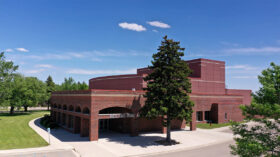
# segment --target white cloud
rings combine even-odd
[[[93,58],[90,60],[97,62],[101,62],[103,60],[98,58],[97,58]]]
[[[257,79],[257,76],[234,76],[231,78],[240,79]]]
[[[154,32],[158,33],[158,30],[154,30],[156,29],[152,30]]]
[[[15,50],[8,48],[10,49],[6,49],[5,52],[13,52]]]
[[[30,51],[24,48],[16,48],[17,51],[24,52],[28,52]]]
[[[54,68],[54,66],[49,64],[39,64],[34,67],[47,68]]]
[[[102,51],[96,50],[88,52],[91,53],[88,55],[92,55],[102,57],[116,57],[131,56],[150,56],[152,55],[146,52],[137,51],[133,50],[128,50],[125,52],[115,50],[111,49],[107,50],[100,50]]]
[[[52,59],[57,60],[67,60],[71,59],[71,56],[70,56],[66,54],[46,54],[44,55],[40,55],[42,56],[37,55],[33,55],[25,56],[24,58],[30,59],[43,60],[50,60],[48,59],[54,60]]]
[[[236,48],[223,50],[228,53],[239,54],[267,54],[276,53],[280,53],[280,47],[262,47],[258,48],[252,47],[248,47],[250,48]]]
[[[258,68],[247,65],[234,65],[232,66],[226,66],[226,69],[235,69],[248,70],[254,70],[258,69]]]
[[[23,73],[28,74],[35,74],[40,73],[46,70],[44,69],[40,69],[36,70],[27,70],[23,71]]]
[[[171,26],[165,23],[158,21],[148,21],[147,23],[152,26],[162,28],[170,28]]]
[[[130,23],[125,22],[117,24],[120,25],[118,26],[124,29],[128,29],[129,30],[141,32],[142,31],[146,31],[146,28],[144,26],[134,23]]]
[[[139,56],[151,56],[151,53],[145,52],[146,51],[141,51],[131,50],[121,51],[110,49],[106,50],[97,50],[87,51],[77,52],[51,53],[40,53],[40,55],[32,55],[19,53],[13,54],[15,53],[10,53],[7,55],[7,59],[19,62],[22,61],[26,62],[30,62],[30,60],[34,61],[53,60],[71,60],[76,58],[80,58],[84,60],[91,60],[96,62],[100,62],[108,58],[109,57],[123,57],[134,56],[132,57]]]
[[[85,57],[85,55],[81,53],[72,52],[68,54],[76,58],[81,58]]]
[[[104,74],[102,75],[107,74],[134,74],[136,73],[136,69],[120,70],[93,70],[77,69],[72,69],[66,72],[70,74],[75,74],[90,75],[99,75]]]

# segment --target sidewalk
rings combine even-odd
[[[187,128],[184,130],[172,131],[171,137],[181,143],[176,145],[170,146],[163,146],[156,143],[155,141],[164,139],[166,135],[159,133],[145,133],[135,137],[132,137],[127,134],[123,134],[114,132],[100,132],[98,141],[94,141],[92,142],[88,140],[88,137],[80,137],[79,134],[73,134],[61,129],[56,130],[52,132],[54,136],[61,140],[61,141],[70,145],[74,147],[77,152],[83,157],[108,157],[131,156],[143,156],[159,154],[178,151],[183,150],[189,150],[217,144],[229,141],[232,141],[233,137],[232,133],[222,132],[229,127],[221,129],[213,130],[197,129],[197,131],[191,131]]]
[[[26,154],[47,153],[45,152],[69,151],[69,150],[73,152],[77,157],[78,155],[78,154],[74,152],[74,147],[72,147],[72,146],[62,142],[52,135],[50,135],[50,139],[51,143],[49,146],[43,147],[31,148],[19,149],[1,150],[0,151],[0,157],[5,156],[17,155]],[[48,133],[43,127],[38,127],[42,125],[39,124],[39,118],[37,119],[35,119],[29,122],[29,126],[34,130],[47,142],[49,142],[49,138]],[[37,122],[37,124],[34,123]]]

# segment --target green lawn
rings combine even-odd
[[[0,113],[0,150],[9,149],[26,148],[35,147],[39,147],[48,145],[48,143],[37,134],[34,130],[30,128],[28,124],[30,120],[37,118],[49,113],[49,111],[29,111],[31,112],[23,113],[16,113],[12,116],[7,113]]]
[[[213,123],[212,122],[211,127],[209,123],[199,123],[195,126],[197,126],[197,128],[206,129],[211,129],[223,127],[232,125],[229,123],[224,123],[216,124],[218,123]]]

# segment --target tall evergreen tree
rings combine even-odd
[[[176,119],[186,120],[187,122],[191,120],[192,111],[193,103],[190,99],[188,95],[191,91],[191,84],[188,78],[191,72],[186,62],[181,59],[184,55],[184,48],[180,48],[180,42],[173,41],[172,39],[167,39],[167,36],[165,36],[158,49],[158,53],[153,54],[152,66],[149,66],[149,69],[153,72],[143,79],[147,82],[146,94],[143,96],[147,99],[144,106],[140,111],[141,116],[150,118],[163,117],[163,124],[167,129],[166,144],[172,144],[171,137],[171,120]]]
[[[254,99],[255,99],[257,103],[264,104],[262,103],[276,104],[274,103],[280,104],[280,66],[272,62],[270,65],[272,67],[262,71],[262,74],[258,76],[259,81],[262,86],[254,95],[253,93]]]
[[[50,100],[51,94],[54,90],[55,92],[56,87],[55,83],[53,81],[52,76],[51,78],[50,74],[45,82],[47,87],[47,99],[48,111],[50,107]]]

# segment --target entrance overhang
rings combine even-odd
[[[114,119],[129,118],[134,118],[135,116],[135,114],[127,113],[114,113],[110,114],[99,114],[98,118],[101,119]]]

